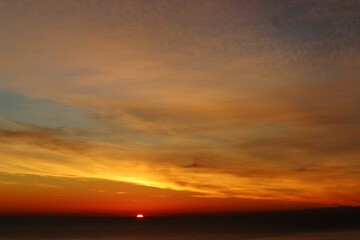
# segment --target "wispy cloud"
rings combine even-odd
[[[359,35],[356,11],[359,7],[356,2],[260,1],[241,2],[227,1],[157,1],[153,2],[133,1],[40,1],[34,2],[0,1],[0,51],[0,86],[3,90],[0,94],[13,93],[2,98],[0,113],[0,171],[17,174],[30,174],[71,178],[94,178],[186,192],[198,197],[239,198],[282,200],[331,204],[359,204],[359,116]]]

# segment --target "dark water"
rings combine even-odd
[[[133,218],[99,217],[0,217],[0,240],[17,239],[36,239],[43,240],[47,239],[70,240],[90,239],[99,240],[118,240],[122,239],[137,240],[177,240],[184,239],[203,240],[222,239],[227,240],[233,239],[284,240],[360,240],[360,209],[325,210],[275,213],[243,214],[235,216],[188,217],[170,217],[148,218],[140,220]]]

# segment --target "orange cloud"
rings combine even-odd
[[[343,3],[290,3],[268,5],[260,1],[238,2],[201,1],[173,4],[163,1],[145,4],[135,1],[108,1],[101,4],[97,1],[88,1],[86,6],[76,1],[39,2],[33,3],[11,1],[1,3],[0,46],[2,50],[0,61],[0,87],[5,91],[16,92],[27,97],[24,101],[46,99],[60,105],[65,104],[88,114],[74,117],[65,121],[66,109],[58,116],[56,129],[44,124],[46,117],[34,124],[14,121],[27,105],[18,104],[16,109],[0,110],[4,117],[0,118],[0,172],[74,179],[95,179],[188,193],[189,198],[253,199],[271,201],[289,201],[309,203],[359,205],[358,177],[359,139],[359,47],[355,43],[358,37],[357,29],[351,23],[356,16],[351,8],[341,7]],[[52,113],[42,106],[34,114],[46,116]],[[77,120],[79,127],[68,127],[64,122]],[[85,119],[93,124],[81,126]]]

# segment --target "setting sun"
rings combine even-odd
[[[140,219],[144,217],[143,214],[137,214],[136,218],[137,217],[139,219]]]

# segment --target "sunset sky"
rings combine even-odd
[[[303,1],[299,0],[240,1],[200,0],[183,1],[39,0],[0,0],[0,214],[88,214],[133,215],[139,212],[150,215],[203,214],[335,206],[360,206],[360,2],[336,0]]]

